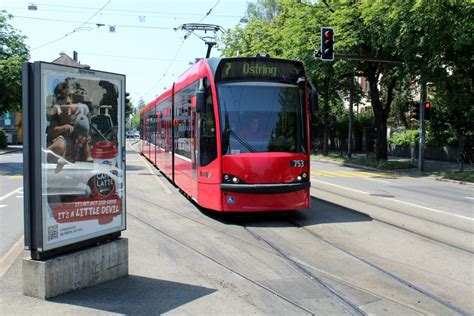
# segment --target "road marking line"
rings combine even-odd
[[[22,187],[20,187],[11,192],[6,194],[6,195],[0,197],[0,201],[1,201],[12,195],[17,194],[15,193],[20,193],[21,191],[19,190],[22,190]]]
[[[391,182],[383,180],[371,178],[370,177],[366,179],[368,179],[374,181],[380,182],[388,184],[391,184]]]
[[[144,158],[139,155],[139,156],[142,161],[146,166],[150,172],[159,183],[168,195],[171,195],[172,193],[172,192],[159,178],[154,172],[150,166],[150,165]]]
[[[388,199],[399,203],[408,205],[420,208],[439,213],[456,217],[467,220],[474,221],[474,218],[464,216],[456,214],[438,210],[431,208],[399,200],[394,198],[384,197],[378,197],[381,198]],[[338,185],[323,181],[317,180],[312,179],[312,182],[317,182],[337,187],[352,191],[359,193],[370,195],[370,193],[353,189]]]
[[[24,239],[23,234],[20,238],[13,246],[0,260],[0,279],[5,274],[14,262],[15,260],[19,255],[23,249],[23,241]]]
[[[0,205],[0,209],[1,208],[8,206],[9,205]]]
[[[472,197],[465,197],[465,198],[474,200],[474,198]]]
[[[334,176],[341,177],[354,177],[354,174],[345,174],[344,172],[340,171],[329,171],[325,170],[324,172],[328,173],[329,174],[333,174]]]
[[[456,214],[438,210],[431,208],[418,205],[412,203],[406,202],[392,198],[387,198],[389,199],[400,203],[417,207],[429,210],[434,212],[441,213],[452,216],[457,217],[468,220],[474,221],[474,218],[472,218]]]
[[[15,180],[23,179],[23,175],[14,175],[16,176],[12,176],[8,177],[8,179]]]
[[[321,171],[316,171],[318,172],[311,172],[314,176],[321,177],[334,177],[334,176]]]
[[[341,188],[352,191],[359,193],[365,194],[369,195],[370,193],[354,189],[353,189],[338,185],[323,181],[317,180],[312,179],[313,182],[317,182],[333,186]]]

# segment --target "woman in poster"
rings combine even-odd
[[[67,79],[62,82],[58,83],[54,89],[54,95],[55,103],[52,107],[52,115],[50,124],[48,130],[48,143],[51,143],[48,148],[57,154],[72,162],[77,161],[89,161],[91,158],[90,154],[91,150],[90,137],[90,127],[89,110],[88,106],[82,103],[72,103],[71,82]]]

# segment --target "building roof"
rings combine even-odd
[[[82,68],[90,68],[90,66],[86,64],[81,64],[77,61],[72,58],[65,53],[63,52],[61,52],[59,57],[56,59],[52,61],[52,63],[57,64]]]

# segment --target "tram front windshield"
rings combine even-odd
[[[257,152],[280,152],[307,153],[305,118],[305,94],[303,88],[295,85],[281,83],[261,82],[252,82],[222,83],[218,85],[218,91],[220,118],[220,124],[222,144],[222,155],[228,155]]]

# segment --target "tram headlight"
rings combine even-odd
[[[308,173],[304,172],[302,173],[295,178],[294,182],[307,182],[309,179]]]
[[[237,184],[241,184],[245,182],[240,179],[240,178],[234,175],[230,174],[223,174],[223,183]]]

